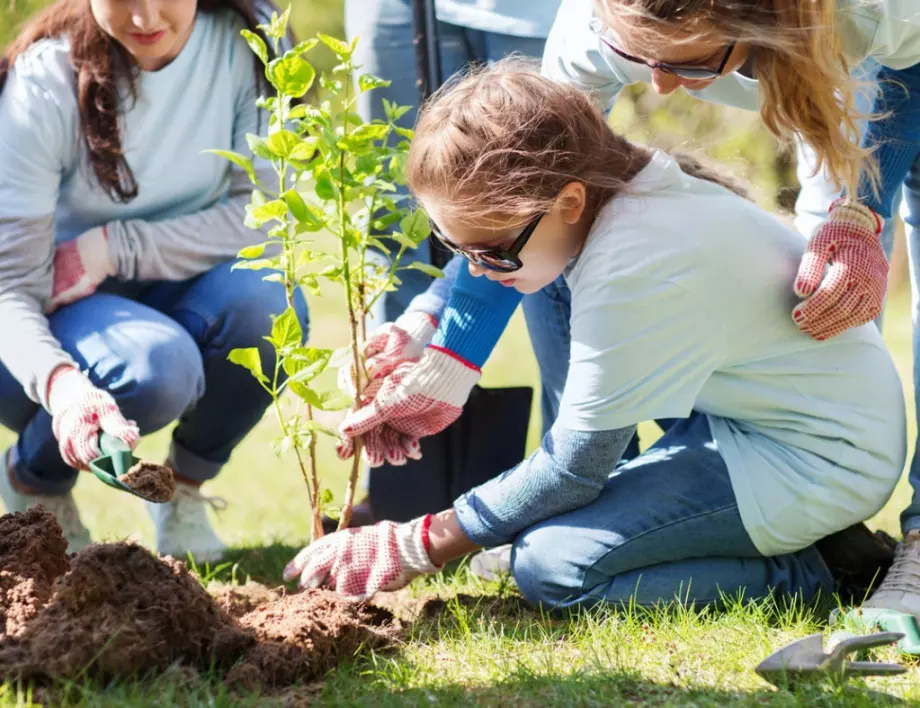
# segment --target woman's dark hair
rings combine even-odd
[[[16,59],[34,44],[43,39],[67,36],[70,42],[82,136],[85,141],[91,166],[99,184],[114,201],[127,203],[137,196],[138,188],[134,175],[124,156],[119,119],[118,87],[127,82],[132,98],[136,98],[138,68],[133,58],[118,42],[100,28],[90,11],[89,0],[58,0],[31,19],[0,57],[0,92]],[[236,12],[251,31],[258,32],[255,2],[268,4],[268,0],[198,0],[198,12],[211,13],[226,9]],[[257,76],[262,76],[261,65],[257,65]]]

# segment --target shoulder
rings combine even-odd
[[[844,55],[855,65],[868,57],[873,57],[881,63],[894,69],[904,69],[920,63],[920,4],[915,0],[837,0],[837,27]]]
[[[40,97],[65,105],[75,102],[76,90],[70,43],[67,37],[41,40],[32,45],[15,60],[6,83],[12,91],[22,91],[24,96]],[[5,85],[3,93],[8,92]]]

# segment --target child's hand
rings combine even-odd
[[[378,439],[385,441],[405,440],[414,441],[444,430],[459,417],[473,387],[482,375],[478,368],[439,348],[427,347],[420,361],[403,363],[384,379],[376,379],[365,393],[366,404],[347,415],[338,429],[345,440],[363,435],[366,445],[372,447]],[[339,447],[347,453],[346,444]]]
[[[365,345],[366,369],[371,379],[386,377],[403,362],[418,360],[436,331],[437,322],[430,314],[418,311],[411,311],[404,314],[392,323],[386,323],[372,332]]]
[[[107,234],[105,227],[98,227],[85,232],[73,240],[59,245],[55,251],[53,261],[53,286],[49,312],[91,295],[106,278],[114,274],[114,268],[109,258]]]
[[[400,525],[390,521],[382,521],[375,525],[348,529],[325,536],[300,551],[284,570],[285,582],[299,577],[299,587],[304,588],[328,587],[352,599],[363,600],[382,590],[387,591],[400,589],[420,575],[438,572],[438,567],[431,562],[428,553],[428,530],[433,516],[428,515]]]
[[[848,329],[873,321],[881,312],[887,287],[888,262],[879,238],[883,220],[869,208],[858,203],[838,200],[831,207],[828,220],[817,229],[808,246],[799,269],[794,288],[797,296],[807,298],[794,309],[793,318],[801,331],[820,341],[839,335]],[[830,264],[826,278],[823,270]]]

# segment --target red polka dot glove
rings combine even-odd
[[[424,312],[414,311],[405,313],[394,322],[385,324],[378,328],[369,336],[365,346],[366,368],[368,374],[372,379],[386,377],[401,364],[405,362],[418,360],[437,329],[437,322],[434,317]]]
[[[99,432],[104,431],[126,443],[133,449],[141,437],[135,422],[125,419],[111,395],[97,388],[81,373],[75,369],[70,368],[53,375],[49,385],[48,406],[52,416],[52,428],[59,445],[60,454],[67,465],[77,469],[87,469],[90,462],[101,455],[98,443]]]
[[[384,379],[376,379],[364,394],[366,403],[346,416],[338,429],[344,441],[362,435],[368,443],[374,441],[376,436],[385,444],[399,440],[407,457],[411,457],[405,449],[406,445],[417,444],[418,439],[444,430],[459,417],[473,387],[482,375],[479,369],[445,349],[428,346],[419,362],[404,362]],[[373,466],[379,466],[382,462],[378,456],[367,460]],[[348,443],[344,442],[340,447],[340,454],[348,451]],[[416,448],[412,454],[419,454]]]
[[[432,518],[430,514],[406,523],[383,521],[374,525],[348,529],[325,536],[300,551],[284,570],[284,581],[290,581],[299,577],[299,587],[304,588],[328,587],[351,599],[362,600],[371,597],[379,591],[391,591],[403,588],[419,575],[436,573],[440,569],[432,563],[428,554],[430,547],[428,533]]]
[[[89,230],[73,240],[59,245],[55,251],[53,261],[53,287],[49,312],[91,295],[107,277],[114,275],[114,267],[109,258],[107,233],[104,226]]]
[[[809,244],[798,271],[794,289],[799,297],[808,298],[794,309],[793,318],[800,330],[818,340],[824,340],[838,335],[849,329],[874,320],[881,312],[887,287],[888,262],[879,238],[884,220],[869,208],[856,202],[838,199],[831,206],[828,219],[816,231]]]

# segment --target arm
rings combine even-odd
[[[635,432],[635,425],[608,431],[583,431],[567,429],[556,424],[545,436],[542,447],[517,467],[465,494],[454,502],[457,523],[467,538],[480,546],[493,547],[512,541],[521,531],[543,520],[585,506],[598,497],[606,481]]]

